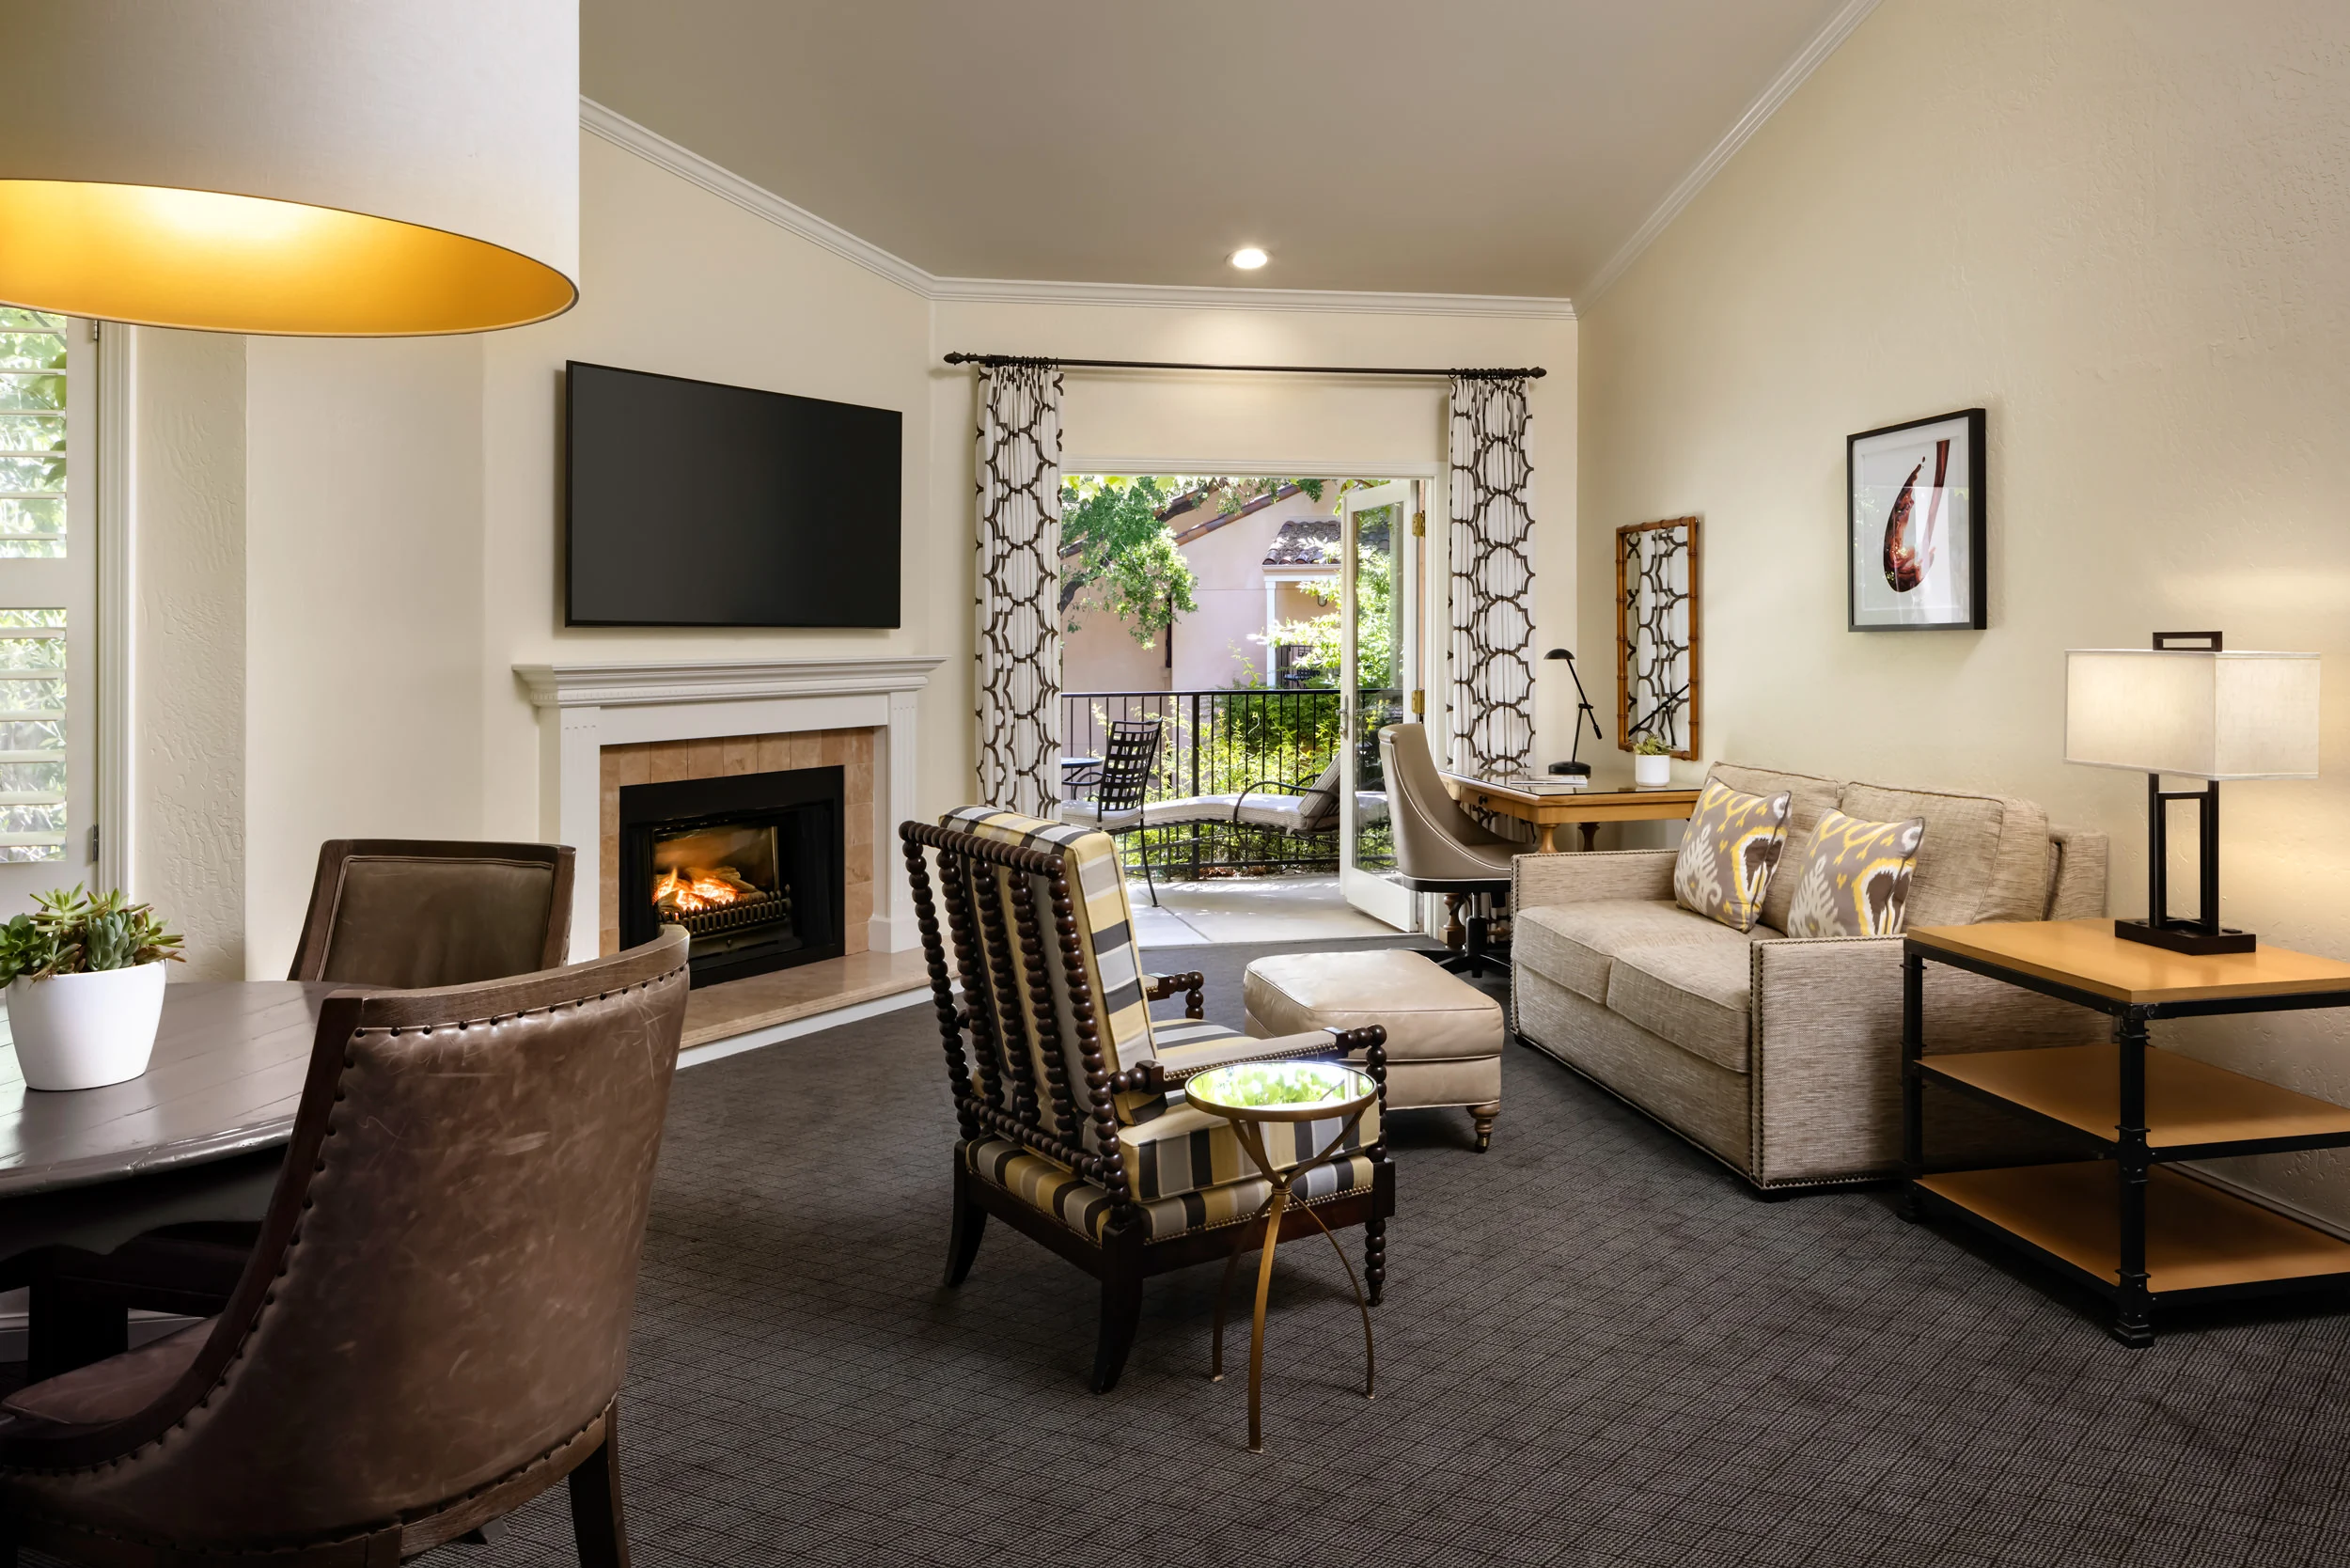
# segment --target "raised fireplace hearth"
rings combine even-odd
[[[623,949],[650,939],[664,923],[681,924],[691,935],[690,983],[697,987],[844,954],[844,769],[822,766],[624,786],[619,790],[619,911]]]

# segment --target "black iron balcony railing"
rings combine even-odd
[[[1193,691],[1072,692],[1063,695],[1064,753],[1073,758],[1102,756],[1110,726],[1117,721],[1157,721],[1164,737],[1148,798],[1153,802],[1239,792],[1269,782],[1310,786],[1339,754],[1343,726],[1342,692],[1331,687]],[[1139,869],[1138,855],[1149,853],[1152,865],[1196,875],[1205,868],[1241,873],[1337,868],[1339,852],[1336,833],[1298,836],[1246,827],[1185,824],[1128,837],[1128,859]],[[1357,694],[1357,789],[1383,790],[1376,734],[1379,728],[1403,717],[1402,692],[1371,687]],[[1387,858],[1387,832],[1384,823],[1365,829],[1356,862],[1371,868]],[[1082,773],[1073,772],[1066,792],[1073,798],[1088,794]]]

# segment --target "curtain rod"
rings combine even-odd
[[[1293,373],[1483,380],[1541,379],[1547,373],[1543,368],[1427,368],[1339,366],[1241,365],[1061,358],[954,352],[944,355],[948,365],[973,364],[990,368],[1023,366],[1094,368],[1190,370],[1264,373]]]

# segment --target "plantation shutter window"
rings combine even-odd
[[[94,847],[89,833],[94,779],[90,764],[95,536],[92,485],[95,333],[91,322],[51,313],[0,306],[0,918],[15,912],[32,891],[85,880]]]

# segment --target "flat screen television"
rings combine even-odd
[[[566,370],[565,624],[582,626],[899,627],[902,416],[898,412],[572,361]]]

